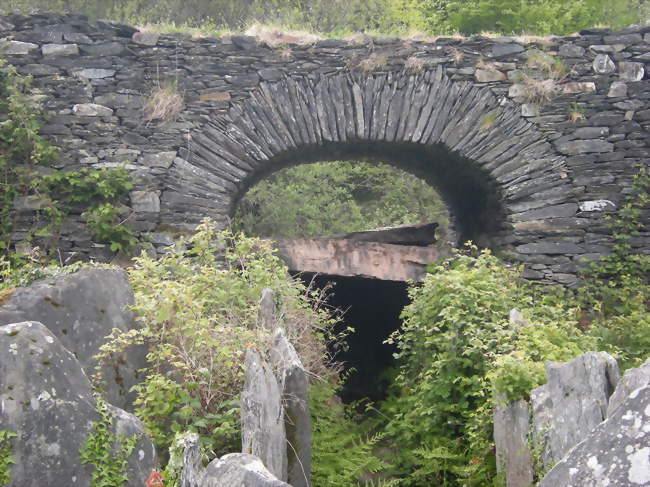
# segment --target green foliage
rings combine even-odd
[[[633,238],[646,230],[642,217],[650,204],[650,173],[646,167],[640,167],[633,180],[632,190],[615,216],[609,218],[610,226],[613,232],[614,244],[611,253],[586,267],[583,274],[585,283],[578,293],[585,327],[589,327],[590,333],[600,339],[602,347],[618,356],[623,369],[638,365],[646,359],[650,348],[650,256],[641,253],[633,247]]]
[[[11,220],[10,213],[14,198],[20,194],[26,184],[26,167],[50,163],[57,151],[38,134],[42,121],[40,106],[36,98],[31,91],[31,78],[18,75],[16,69],[0,58],[0,253],[6,253],[8,249],[8,235],[11,230]]]
[[[385,425],[389,440],[397,452],[398,473],[404,477],[402,485],[489,485],[495,475],[491,423],[494,401],[497,396],[510,400],[526,397],[530,390],[544,382],[543,365],[544,360],[566,360],[595,346],[595,342],[580,332],[574,319],[577,310],[568,307],[563,297],[538,294],[526,286],[520,275],[520,269],[506,266],[488,251],[479,252],[470,246],[470,254],[462,253],[437,265],[420,286],[410,289],[411,304],[403,310],[403,327],[388,340],[398,345],[399,370],[391,395],[381,410],[392,419]],[[519,324],[510,322],[509,315],[513,307],[523,312],[525,319]]]
[[[99,420],[91,423],[91,430],[79,452],[81,463],[93,465],[90,487],[119,487],[129,480],[126,471],[129,458],[134,450],[138,437],[134,435],[128,438],[123,435],[114,436],[112,432],[113,422],[108,405],[99,395],[96,400],[96,408],[100,416]]]
[[[473,34],[488,31],[505,33],[568,34],[590,26],[603,25],[621,28],[633,23],[643,24],[649,8],[643,0],[577,0],[570,2],[558,0],[319,0],[306,3],[297,0],[162,0],[155,2],[147,0],[41,0],[36,7],[33,0],[13,0],[11,4],[0,8],[0,12],[33,12],[35,8],[40,11],[85,13],[92,18],[108,18],[140,24],[156,24],[165,23],[173,27],[200,27],[202,31],[241,30],[255,22],[280,25],[286,28],[323,32],[328,35],[343,35],[350,32],[369,31],[397,34],[403,34],[413,31],[427,31],[435,34],[459,32]]]
[[[410,174],[387,165],[355,162],[354,161],[307,164],[283,170],[262,181],[249,190],[239,203],[233,222],[234,227],[248,234],[278,237],[314,236],[331,235],[394,225],[435,221],[440,222],[439,240],[443,240],[447,222],[446,209],[438,194],[424,181]]]
[[[246,350],[252,348],[264,351],[270,344],[270,332],[257,323],[260,296],[264,288],[274,289],[282,306],[279,316],[289,338],[294,344],[307,370],[320,376],[328,375],[325,341],[329,336],[329,318],[323,313],[313,309],[300,282],[287,277],[287,269],[273,253],[267,242],[217,230],[213,222],[205,221],[189,239],[178,241],[162,258],[156,260],[144,255],[136,259],[129,273],[135,296],[134,310],[142,324],[141,329],[122,332],[116,329],[103,349],[99,360],[109,359],[111,353],[133,344],[148,344],[146,380],[137,387],[137,412],[162,451],[167,450],[177,432],[192,431],[198,433],[206,452],[210,457],[233,451],[239,443],[239,421],[238,396],[243,384],[243,366]]]
[[[374,453],[384,434],[368,435],[361,423],[361,415],[354,410],[353,406],[343,404],[336,395],[336,387],[327,382],[317,382],[311,386],[309,393],[309,402],[313,433],[312,440],[312,483],[314,487],[360,486],[364,485],[364,478],[373,475],[380,475],[391,467],[389,463]],[[378,485],[392,486],[389,480]]]
[[[11,465],[15,463],[11,453],[12,450],[11,445],[11,440],[16,437],[16,433],[6,430],[0,430],[0,485],[4,486],[8,484],[10,479],[10,471]]]
[[[12,208],[15,198],[19,196],[27,197],[44,202],[41,212],[48,220],[47,224],[36,232],[35,236],[41,238],[54,236],[63,219],[72,214],[82,214],[96,242],[109,244],[114,251],[129,249],[135,242],[132,230],[121,219],[116,205],[127,197],[133,186],[128,173],[124,168],[94,169],[83,169],[79,171],[43,171],[44,167],[52,163],[58,150],[38,134],[43,121],[42,109],[31,87],[31,78],[18,75],[14,67],[0,59],[0,253],[9,256],[9,237],[12,227]],[[10,258],[16,262],[16,255]]]

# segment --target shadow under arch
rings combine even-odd
[[[497,188],[493,181],[470,161],[450,152],[442,145],[426,146],[404,142],[386,142],[350,141],[345,143],[328,142],[321,145],[304,147],[283,153],[265,164],[264,168],[242,182],[240,191],[233,199],[230,215],[232,215],[240,200],[251,187],[275,172],[288,167],[317,162],[331,162],[340,160],[385,163],[411,173],[427,182],[440,194],[448,209],[451,227],[456,236],[454,244],[458,244],[470,240],[486,246],[490,245],[490,236],[504,230],[504,217]]]
[[[278,169],[295,164],[344,158],[387,162],[418,175],[431,183],[445,197],[462,240],[470,238],[492,246],[509,245],[512,221],[535,220],[533,211],[571,196],[572,188],[563,156],[559,155],[533,123],[521,116],[520,107],[506,100],[499,100],[488,86],[450,80],[442,66],[432,70],[413,74],[406,71],[370,74],[346,71],[315,77],[286,77],[276,82],[263,82],[244,99],[231,104],[227,114],[216,115],[192,133],[168,172],[161,200],[166,221],[193,225],[206,215],[225,223],[242,194],[255,182]],[[538,192],[544,192],[545,198],[535,197]]]

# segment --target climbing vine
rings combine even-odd
[[[12,464],[14,464],[14,460],[11,453],[11,442],[12,438],[16,437],[16,433],[6,430],[0,430],[0,485],[7,485],[10,479],[10,469]]]
[[[47,223],[29,235],[28,239],[35,239],[46,248],[55,247],[58,229],[65,218],[72,215],[80,215],[96,242],[110,245],[112,251],[127,250],[136,242],[132,230],[125,224],[127,219],[118,208],[119,203],[125,200],[133,186],[125,168],[85,169],[77,171],[48,171],[47,167],[56,160],[58,149],[38,134],[45,118],[36,93],[31,86],[31,78],[19,75],[13,66],[0,59],[0,254],[9,256],[10,234],[13,228],[14,204],[17,197],[23,197],[34,203],[38,215],[46,217]]]
[[[91,430],[79,453],[82,464],[92,464],[93,468],[90,487],[118,487],[128,480],[126,469],[129,459],[138,439],[136,435],[127,438],[123,435],[114,435],[111,431],[114,423],[109,411],[108,405],[101,397],[97,397],[96,404],[96,409],[100,416],[99,420],[91,423]]]

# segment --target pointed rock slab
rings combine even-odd
[[[595,58],[592,65],[594,71],[598,74],[608,74],[613,72],[616,70],[616,66],[610,57],[606,54],[598,54]]]
[[[287,480],[287,448],[281,392],[276,379],[269,365],[254,351],[248,350],[245,361],[245,379],[241,399],[242,452],[258,456],[272,474],[282,480]]]
[[[61,487],[86,487],[90,485],[93,466],[80,464],[79,452],[90,432],[92,422],[100,420],[90,383],[78,361],[43,324],[36,322],[21,322],[0,327],[0,430],[9,430],[18,434],[11,442],[11,453],[16,462],[10,469],[11,479],[8,487],[36,486]],[[130,487],[141,487],[152,469],[157,463],[155,450],[152,444],[143,434],[144,428],[138,419],[123,410],[109,406],[109,414],[113,420],[112,435],[125,434],[128,438],[136,434],[139,438],[129,460],[127,468],[128,480],[124,485]]]
[[[276,294],[272,289],[264,288],[262,292],[259,304],[258,317],[258,327],[270,331],[275,330],[277,325],[276,312]]]
[[[505,479],[507,487],[530,487],[533,483],[533,468],[532,459],[528,445],[529,419],[529,407],[526,401],[520,400],[504,404],[497,399],[497,406],[494,412],[494,438],[496,450],[497,470]]]
[[[619,381],[614,392],[610,397],[607,409],[607,417],[612,416],[615,412],[634,390],[646,386],[650,386],[650,359],[648,359],[640,367],[629,369],[626,371]]]
[[[307,374],[295,349],[286,337],[283,328],[277,328],[274,333],[272,346],[270,352],[270,360],[276,373],[282,394],[285,413],[285,423],[286,437],[288,444],[287,452],[288,466],[288,482],[294,487],[309,487],[311,472],[311,441],[312,437],[310,413],[308,403],[308,387],[309,383]]]
[[[605,352],[588,352],[562,364],[547,362],[546,366],[547,384],[534,389],[531,393],[533,412],[533,430],[535,443],[542,446],[542,460],[545,466],[560,460],[570,448],[576,444],[605,419],[609,398],[618,382],[620,373],[615,359]]]
[[[252,455],[241,453],[232,453],[224,456],[217,460],[214,460],[208,465],[203,482],[199,487],[293,487],[288,484],[277,479],[265,466],[260,459]]]
[[[37,281],[28,287],[16,289],[0,307],[0,325],[24,321],[38,321],[44,324],[80,362],[88,376],[95,372],[96,361],[94,357],[105,342],[104,338],[115,328],[126,331],[137,327],[132,313],[125,308],[134,304],[133,292],[123,269],[84,268],[71,274]],[[128,409],[134,396],[129,390],[140,380],[137,371],[146,365],[144,347],[132,347],[123,354],[116,354],[113,362],[102,369],[106,381],[105,390],[107,401],[116,406]]]
[[[607,420],[601,423],[593,430],[560,461],[550,470],[537,487],[567,487],[590,486],[596,487],[633,486],[650,486],[650,400],[650,386],[645,386],[632,392]]]

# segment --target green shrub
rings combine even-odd
[[[16,433],[6,430],[0,430],[0,485],[8,485],[10,478],[10,471],[11,465],[15,463],[11,453],[12,449],[11,445],[12,439],[16,437]]]
[[[209,457],[236,450],[239,440],[238,396],[243,385],[245,351],[250,348],[265,351],[270,344],[271,331],[260,327],[257,321],[260,296],[264,288],[274,289],[281,304],[280,319],[308,371],[319,376],[329,375],[326,348],[331,322],[326,314],[312,308],[305,288],[301,283],[288,277],[286,268],[273,253],[268,242],[218,231],[212,222],[206,220],[189,239],[180,241],[158,260],[143,255],[136,259],[129,272],[135,295],[135,311],[142,325],[141,329],[122,333],[116,329],[100,358],[108,358],[112,352],[137,343],[148,345],[148,364],[145,381],[137,387],[137,412],[162,451],[170,446],[176,433],[190,430],[198,433]]]

